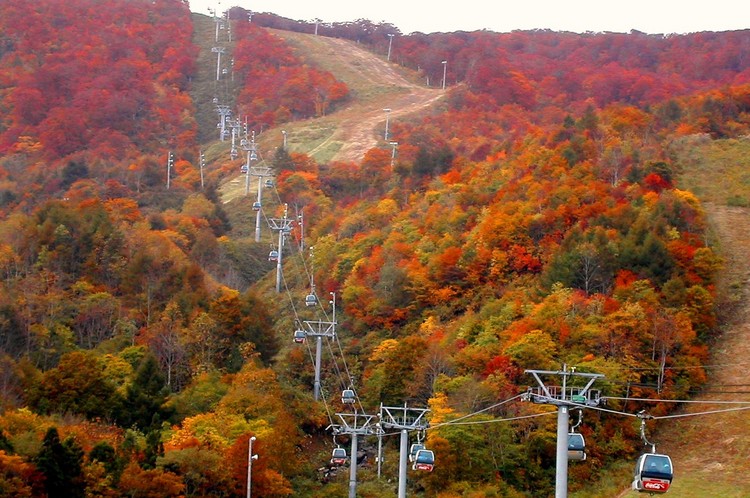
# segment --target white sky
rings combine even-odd
[[[290,19],[308,21],[317,18],[325,22],[337,22],[367,19],[375,23],[387,22],[395,26],[404,34],[419,31],[426,33],[464,31],[486,29],[498,32],[508,32],[513,30],[540,29],[578,32],[595,31],[628,32],[633,29],[648,33],[685,33],[703,31],[726,31],[750,28],[750,0],[620,0],[616,2],[603,0],[457,0],[450,2],[443,0],[195,0],[189,0],[192,12],[207,14],[210,7],[222,13],[235,5],[255,12],[271,12]]]

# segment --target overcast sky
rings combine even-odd
[[[486,29],[498,32],[508,32],[513,30],[542,29],[578,32],[595,31],[628,32],[633,29],[648,33],[685,33],[703,31],[724,31],[750,28],[750,0],[718,0],[706,1],[684,0],[622,0],[615,2],[602,0],[395,0],[189,0],[191,11],[206,14],[210,7],[221,13],[236,5],[255,12],[271,12],[290,19],[308,21],[318,18],[325,22],[353,21],[359,19],[367,19],[375,23],[386,22],[396,26],[402,33],[407,34],[417,31],[425,33],[481,30]]]

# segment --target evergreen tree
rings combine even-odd
[[[0,430],[0,451],[4,451],[8,454],[12,454],[14,451],[13,445],[1,429]]]
[[[61,443],[57,429],[53,426],[47,432],[42,443],[42,448],[35,461],[37,467],[45,478],[45,488],[48,498],[78,498],[84,496],[84,484],[82,471],[83,449],[70,437]]]
[[[119,418],[121,425],[128,427],[135,426],[145,431],[158,427],[161,421],[167,419],[171,415],[172,411],[163,406],[168,392],[163,376],[153,355],[147,354],[141,361],[132,384],[129,386],[123,408],[123,412]]]

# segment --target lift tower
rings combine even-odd
[[[338,428],[336,434],[346,434],[351,435],[350,466],[350,473],[348,498],[356,498],[357,470],[358,435],[369,435],[373,434],[373,427],[371,423],[375,416],[356,412],[352,413],[335,413],[343,423]]]
[[[247,152],[247,159],[245,169],[246,173],[245,184],[245,196],[249,195],[250,176],[258,177],[257,200],[255,204],[256,208],[255,242],[260,242],[261,222],[262,215],[260,208],[262,204],[262,200],[263,178],[272,176],[272,168],[265,166],[252,166],[252,164],[258,161],[257,146],[255,139],[255,133],[253,130],[250,140],[243,138],[240,144],[242,149]]]
[[[331,303],[333,307],[332,321],[303,321],[305,337],[316,337],[315,375],[314,386],[314,400],[318,402],[320,395],[321,383],[320,379],[321,375],[322,339],[324,337],[333,339],[336,335],[336,306],[335,293],[331,292],[332,298]]]
[[[605,376],[601,374],[581,373],[575,372],[575,368],[568,370],[565,364],[562,371],[525,370],[525,373],[531,374],[537,382],[539,387],[535,388],[529,388],[525,397],[535,403],[554,405],[558,407],[556,455],[556,473],[555,498],[567,498],[568,464],[568,438],[569,412],[570,408],[583,406],[592,407],[598,406],[600,402],[599,391],[589,389],[595,381]],[[546,386],[541,379],[541,375],[561,377],[561,385]],[[588,379],[584,387],[567,386],[568,377]]]
[[[424,415],[431,410],[422,408],[409,408],[405,402],[403,407],[386,407],[381,405],[380,412],[380,426],[385,428],[398,429],[401,433],[400,442],[398,498],[406,498],[407,470],[407,459],[409,451],[408,436],[408,431],[424,431],[428,426],[427,421],[423,419]]]
[[[278,240],[277,272],[276,279],[276,292],[281,293],[281,282],[282,262],[283,244],[285,235],[290,233],[292,224],[294,220],[287,218],[287,207],[285,204],[284,217],[282,218],[270,218],[268,222],[270,229],[279,233]]]

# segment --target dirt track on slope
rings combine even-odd
[[[354,41],[273,30],[276,35],[281,37],[298,50],[303,58],[332,73],[350,87],[351,101],[343,108],[318,119],[332,125],[332,132],[319,144],[307,153],[314,157],[322,149],[333,144],[338,149],[330,159],[337,161],[360,161],[368,150],[378,145],[387,146],[384,140],[386,113],[391,124],[400,117],[416,113],[428,108],[446,94],[443,90],[427,87],[407,78],[405,70],[379,56],[361,48]],[[389,113],[384,112],[386,108],[390,109]]]
[[[347,40],[269,29],[271,33],[285,40],[306,63],[330,72],[339,80],[347,84],[350,91],[349,101],[325,116],[290,123],[265,131],[259,136],[261,157],[268,158],[273,157],[273,150],[280,145],[283,127],[288,139],[288,150],[306,154],[322,164],[332,161],[351,162],[360,162],[368,150],[378,146],[391,150],[384,138],[386,115],[385,108],[390,109],[388,116],[390,126],[400,118],[427,110],[438,102],[445,94],[444,90],[428,87],[417,82],[418,74],[400,67],[381,56],[363,49],[354,42]],[[243,179],[239,176],[221,185],[220,191],[224,204],[245,195]],[[251,195],[258,190],[251,184]]]

